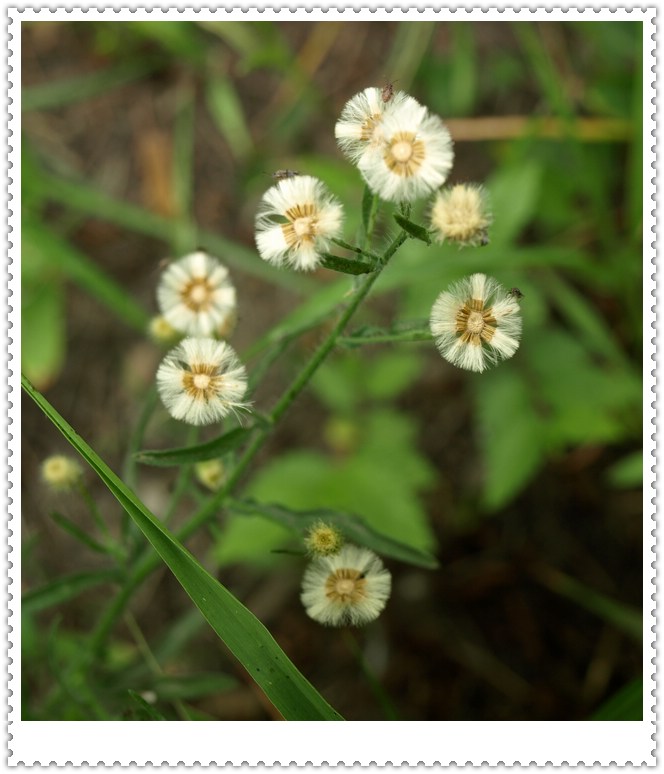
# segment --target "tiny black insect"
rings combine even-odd
[[[293,170],[287,169],[281,169],[271,173],[271,176],[276,182],[295,177],[300,176],[301,173]]]
[[[508,296],[509,295],[518,300],[524,297],[524,295],[520,290],[520,289],[516,287],[512,287],[508,292]]]

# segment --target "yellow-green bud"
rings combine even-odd
[[[309,553],[319,556],[325,556],[336,554],[341,548],[343,544],[343,535],[334,527],[321,521],[313,525],[307,533],[304,539],[305,545]]]
[[[196,477],[201,484],[212,491],[216,491],[222,486],[226,479],[226,472],[225,467],[222,461],[218,459],[213,459],[196,463],[194,468]]]
[[[71,491],[78,485],[82,478],[82,470],[80,465],[75,459],[62,455],[53,455],[45,460],[42,464],[41,470],[42,478],[47,485],[54,490],[59,491]]]

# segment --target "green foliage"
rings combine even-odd
[[[334,152],[330,128],[345,94],[329,80],[326,58],[347,41],[343,27],[312,23],[303,47],[295,46],[284,25],[272,22],[199,21],[88,24],[93,72],[25,87],[22,102],[26,134],[22,142],[22,369],[41,390],[56,382],[66,361],[68,282],[96,301],[103,314],[143,337],[149,317],[142,288],[125,288],[77,238],[77,227],[91,220],[112,225],[128,242],[138,235],[156,241],[145,261],[202,247],[219,256],[248,288],[255,280],[276,287],[287,310],[242,352],[258,402],[322,339],[362,282],[380,274],[373,289],[380,305],[343,331],[332,354],[309,382],[317,403],[296,434],[312,443],[294,448],[288,432],[275,436],[273,449],[233,501],[220,492],[190,516],[191,499],[203,497],[182,470],[160,523],[131,490],[149,475],[168,477],[172,471],[141,469],[136,463],[166,468],[224,456],[235,485],[272,430],[272,419],[255,411],[248,427],[227,427],[214,439],[186,447],[169,425],[150,424],[155,398],[149,395],[128,445],[122,482],[39,394],[25,387],[91,465],[127,512],[128,550],[97,540],[67,516],[53,515],[61,528],[113,566],[28,583],[22,598],[24,667],[44,699],[38,707],[25,689],[24,719],[103,720],[208,719],[204,712],[180,703],[236,689],[238,681],[206,663],[188,673],[162,674],[136,645],[109,635],[148,570],[167,564],[197,606],[176,618],[154,639],[154,663],[176,664],[208,621],[286,718],[339,718],[293,666],[266,630],[181,544],[206,524],[215,537],[210,559],[222,565],[241,561],[264,567],[279,561],[275,550],[303,550],[299,535],[319,517],[340,527],[348,538],[396,560],[433,569],[436,541],[425,496],[444,476],[421,450],[421,430],[411,409],[422,381],[439,380],[442,402],[453,393],[472,405],[471,420],[462,430],[477,447],[473,460],[482,481],[476,491],[460,492],[459,509],[490,511],[496,520],[548,463],[582,447],[594,447],[604,465],[597,478],[608,489],[634,489],[642,484],[641,420],[642,276],[642,24],[630,22],[564,23],[554,49],[540,24],[504,24],[505,46],[492,44],[486,27],[458,21],[395,24],[381,58],[381,75],[446,119],[458,119],[457,160],[450,182],[468,178],[486,186],[493,215],[489,245],[475,250],[429,244],[424,203],[398,215],[364,188],[359,172]],[[91,176],[70,150],[49,139],[50,114],[154,79],[153,90],[173,76],[171,123],[159,126],[171,146],[173,214],[158,214],[105,186],[109,170]],[[322,265],[347,277],[281,271],[259,259],[250,237],[255,200],[271,183],[268,172],[282,166],[320,177],[346,206],[344,236],[357,246],[354,258],[326,255]],[[454,281],[479,270],[523,291],[524,339],[513,360],[483,374],[459,373],[437,356],[426,319],[436,296]],[[640,643],[641,612],[555,570],[540,579],[549,590]],[[199,192],[200,157],[222,151],[232,183],[219,184],[242,220],[233,240],[223,233],[226,215]],[[635,679],[599,708],[592,719],[642,719],[642,682]],[[462,135],[478,116],[523,117],[526,129],[476,145]],[[102,596],[112,601],[85,636],[56,615],[58,607]],[[383,273],[378,262],[395,229],[395,223],[410,236]],[[162,525],[179,509],[189,518],[176,537]],[[275,87],[261,104],[250,90],[264,77]],[[150,563],[150,547],[140,548],[143,535],[162,557]],[[581,120],[593,125],[594,136],[580,136]],[[473,518],[471,529],[483,540],[481,521]],[[143,690],[155,691],[157,703],[147,702]],[[491,654],[489,672],[501,665]],[[376,693],[383,689],[368,672]]]
[[[591,720],[618,721],[643,721],[643,683],[641,679],[637,679],[624,686],[600,706],[591,717]]]
[[[196,560],[108,467],[55,410],[24,378],[22,387],[96,473],[145,535],[218,635],[246,668],[257,683],[286,719],[301,719],[335,720],[341,718],[297,670],[259,620],[203,568]]]
[[[257,514],[283,525],[304,537],[311,528],[321,521],[336,528],[351,542],[371,549],[379,554],[397,559],[404,562],[434,570],[438,565],[435,558],[425,552],[417,550],[386,537],[368,526],[359,516],[326,509],[320,509],[312,511],[298,511],[278,505],[260,503],[253,500],[233,501],[230,505],[231,512],[249,515]]]

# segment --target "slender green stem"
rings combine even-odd
[[[183,527],[175,534],[182,543],[217,515],[227,496],[233,491],[248,467],[262,447],[274,426],[285,413],[333,348],[353,315],[366,297],[383,269],[407,238],[406,232],[401,231],[386,250],[375,271],[360,278],[347,305],[339,317],[334,327],[275,405],[270,415],[271,424],[260,429],[249,444],[222,488],[211,496]],[[161,564],[161,558],[147,547],[138,559],[133,572],[128,578],[121,592],[112,602],[92,635],[91,650],[96,653],[101,649],[114,623],[131,597],[135,588]]]
[[[399,715],[395,706],[391,698],[378,679],[364,657],[361,648],[354,635],[349,629],[345,628],[341,633],[347,646],[357,661],[364,676],[375,698],[383,711],[387,720],[399,720]]]

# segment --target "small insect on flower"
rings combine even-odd
[[[230,280],[228,269],[215,258],[202,251],[197,251],[169,264],[162,276],[157,289],[157,301],[164,319],[175,329],[190,336],[205,336],[229,334],[236,318],[236,291]]]
[[[335,554],[314,558],[307,568],[303,577],[301,599],[309,617],[322,624],[330,626],[361,625],[376,619],[384,608],[391,592],[391,576],[377,555],[367,549],[348,544]]]
[[[233,349],[226,343],[210,338],[187,338],[166,355],[157,372],[157,385],[160,396],[166,408],[174,418],[193,425],[207,425],[218,421],[233,411],[248,406],[242,400],[247,388],[246,371],[239,361]]]
[[[384,85],[381,91],[381,98],[384,103],[388,103],[393,97],[395,92],[394,87],[394,82],[390,81]]]
[[[524,297],[524,295],[520,289],[516,287],[512,287],[507,293],[507,295],[511,296],[517,300],[519,300]]]
[[[54,455],[49,457],[42,463],[41,470],[42,479],[52,490],[64,492],[74,490],[82,480],[82,468],[76,460],[70,457],[63,455]]]
[[[449,241],[457,243],[460,247],[469,246],[483,246],[489,243],[487,230],[491,222],[491,216],[488,211],[485,193],[480,186],[469,184],[458,184],[437,193],[430,214],[430,220],[435,240],[439,242]]]
[[[500,360],[512,357],[518,348],[521,331],[520,305],[515,297],[505,292],[496,280],[479,273],[453,284],[450,289],[440,294],[433,306],[430,321],[430,328],[438,349],[444,358],[457,367],[480,373]]]
[[[409,202],[425,197],[444,183],[452,167],[454,155],[450,134],[439,117],[428,113],[426,108],[412,101],[386,111],[381,123],[381,142],[370,152],[364,154],[357,165],[370,189],[382,199],[394,202]]]
[[[287,169],[281,169],[271,173],[272,179],[276,182],[287,179],[300,176],[301,173],[293,170]]]
[[[358,165],[365,155],[373,152],[383,145],[382,121],[386,114],[405,106],[419,107],[419,103],[413,98],[403,92],[394,90],[392,83],[382,88],[370,87],[357,94],[348,101],[342,110],[341,115],[335,126],[335,137],[342,152],[354,164]]]
[[[310,176],[300,175],[280,181],[265,193],[256,217],[256,242],[259,253],[263,259],[277,266],[288,266],[305,271],[313,270],[319,265],[321,253],[328,251],[331,239],[338,236],[342,227],[343,210],[341,205],[320,180]]]

